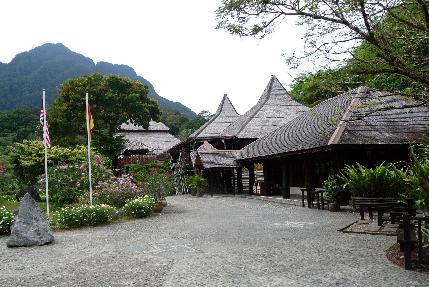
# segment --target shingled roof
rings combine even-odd
[[[254,106],[236,121],[226,128],[222,133],[227,137],[233,137],[251,139],[255,139],[260,138],[265,135],[293,119],[309,109],[307,107],[293,100],[286,90],[276,77],[273,75],[259,100],[255,106]]]
[[[219,150],[215,148],[209,143],[205,140],[203,144],[196,150],[191,152],[190,156],[193,165],[199,165],[205,169],[216,168],[232,168],[241,166],[236,160],[238,157],[240,152],[237,150]]]
[[[130,151],[148,150],[149,153],[157,155],[179,143],[180,141],[175,137],[169,133],[169,128],[164,124],[160,122],[150,121],[148,129],[144,129],[143,127],[129,123],[125,123],[121,125],[117,134],[118,135],[123,136],[126,141],[125,146],[123,152],[127,150]]]
[[[361,87],[357,89],[327,100],[323,102],[266,136],[250,144],[241,150],[240,159],[250,159],[276,157],[281,155],[308,151],[336,145],[381,144],[405,144],[420,140],[424,137],[425,133],[429,132],[429,107],[412,99],[395,94],[374,90],[365,87]]]
[[[200,140],[205,139],[220,138],[222,131],[239,117],[239,115],[232,104],[227,95],[224,95],[222,100],[216,112],[208,122],[207,122],[197,130],[190,136],[191,138],[200,139]]]

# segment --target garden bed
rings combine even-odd
[[[425,263],[422,264],[418,264],[417,261],[418,260],[417,249],[415,249],[412,253],[411,260],[412,258],[411,270],[424,273],[429,274],[429,249],[427,248],[423,250],[423,258],[425,259]],[[400,252],[400,247],[399,243],[396,243],[390,247],[386,250],[386,255],[389,260],[393,263],[397,265],[402,268],[405,268],[405,263],[404,256],[402,252]]]

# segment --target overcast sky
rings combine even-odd
[[[135,0],[108,1],[104,0],[76,0],[72,1],[44,0],[10,0],[0,2],[0,39],[0,61],[8,64],[17,53],[26,51],[45,43],[62,43],[69,48],[94,60],[128,65],[134,68],[138,74],[151,82],[160,96],[175,101],[179,101],[198,113],[202,110],[215,111],[223,95],[228,94],[237,111],[242,114],[255,104],[273,73],[287,88],[299,71],[309,70],[309,66],[298,71],[290,69],[285,63],[282,54],[302,49],[302,28],[296,26],[293,21],[282,23],[277,32],[262,40],[232,36],[222,30],[216,30],[215,10],[220,4],[222,0],[167,0],[163,1]]]

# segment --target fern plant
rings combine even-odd
[[[404,172],[400,169],[399,169],[393,164],[389,163],[387,164],[383,163],[373,168],[368,168],[359,163],[352,165],[347,165],[338,176],[345,183],[344,186],[349,186],[353,196],[370,197],[397,197],[402,190],[403,181],[400,175]]]

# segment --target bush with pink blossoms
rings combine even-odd
[[[140,197],[144,195],[143,188],[135,183],[133,177],[130,175],[124,175],[120,177],[113,177],[105,181],[101,181],[96,185],[94,193],[94,197],[97,203],[110,205],[119,208],[123,207],[128,201]]]
[[[89,196],[85,196],[85,194],[89,188],[88,168],[86,163],[70,165],[65,163],[62,163],[54,167],[50,167],[48,170],[49,182],[49,196],[50,202],[59,207],[66,205],[80,203],[88,202]],[[106,166],[93,164],[92,167],[92,182],[94,186],[99,182],[107,180],[113,176],[113,174]],[[39,177],[37,186],[42,193],[45,188],[45,176],[43,175]]]

